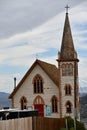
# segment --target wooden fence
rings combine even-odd
[[[32,118],[30,117],[28,118],[23,118],[8,120],[4,120],[0,121],[0,130],[32,130]]]
[[[60,130],[60,128],[64,128],[65,126],[65,119],[52,118],[42,117],[35,117],[31,118],[33,117],[29,117],[27,118],[23,118],[8,120],[4,120],[0,121],[0,130]]]
[[[34,123],[33,122],[34,126],[33,130],[60,130],[60,129],[65,127],[65,119],[63,118],[60,119],[56,118],[51,118],[43,117],[45,118],[39,117],[34,117],[33,121]]]

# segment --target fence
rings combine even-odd
[[[32,118],[30,117],[28,118],[23,118],[8,120],[4,120],[0,121],[0,130],[32,130]]]
[[[21,118],[9,120],[4,120],[0,121],[0,130],[60,130],[60,128],[64,128],[65,126],[65,120],[63,119],[54,118],[40,117],[35,117],[31,118],[33,117],[29,117],[27,118]]]
[[[60,128],[64,128],[65,126],[65,119],[63,118],[60,119],[56,118],[51,118],[43,117],[45,118],[39,117],[34,117],[33,123],[34,121],[34,126],[33,130],[60,130]]]

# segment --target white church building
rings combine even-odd
[[[10,94],[9,98],[12,99],[12,108],[25,109],[37,109],[39,112],[39,116],[42,116],[47,117],[45,116],[59,118],[64,117],[68,115],[72,117],[74,117],[74,110],[76,109],[78,112],[78,118],[80,117],[79,102],[79,97],[78,92],[79,94],[78,85],[78,62],[79,62],[76,51],[75,50],[73,41],[71,31],[68,14],[68,12],[66,12],[64,27],[62,40],[60,52],[58,52],[58,56],[57,63],[58,61],[58,66],[57,68],[54,64],[50,64],[44,61],[37,59],[35,61],[30,68],[23,77],[19,83],[14,89],[12,93]]]

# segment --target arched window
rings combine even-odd
[[[38,74],[34,77],[33,82],[34,93],[43,93],[43,81],[42,77]]]
[[[23,96],[20,100],[21,106],[21,110],[26,109],[27,109],[27,99]]]
[[[71,64],[69,64],[69,75],[72,76],[73,74],[73,65]]]
[[[37,96],[34,100],[34,104],[33,102],[34,106],[36,104],[43,104],[44,105],[45,104],[43,98],[41,96]]]
[[[53,96],[51,100],[52,102],[52,112],[54,113],[58,112],[58,104],[57,97],[55,96]]]
[[[65,76],[66,75],[65,70],[65,64],[63,64],[62,67],[62,76]]]
[[[72,113],[72,105],[70,101],[67,101],[66,106],[66,113]]]
[[[73,66],[70,62],[70,64],[66,63],[68,64],[63,64],[62,67],[62,76],[72,76],[73,74]]]
[[[68,76],[69,70],[69,65],[67,63],[65,67],[65,72],[66,74],[64,75]]]
[[[65,88],[65,95],[71,95],[71,88],[70,84],[66,84],[64,90]]]

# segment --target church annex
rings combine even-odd
[[[58,67],[55,66],[55,65],[47,63],[43,61],[36,59],[36,60],[24,76],[19,83],[14,89],[12,93],[10,94],[9,98],[12,99],[12,108],[25,109],[37,109],[39,112],[39,116],[43,116],[46,117],[46,116],[50,117],[54,117],[58,118],[68,116],[74,117],[74,110],[77,110],[78,114],[78,118],[80,117],[79,108],[79,97],[78,92],[79,94],[78,85],[78,62],[79,62],[76,51],[75,50],[71,32],[71,30],[69,22],[68,12],[66,12],[64,27],[62,40],[60,52],[58,52],[58,57],[57,61],[58,63]]]

